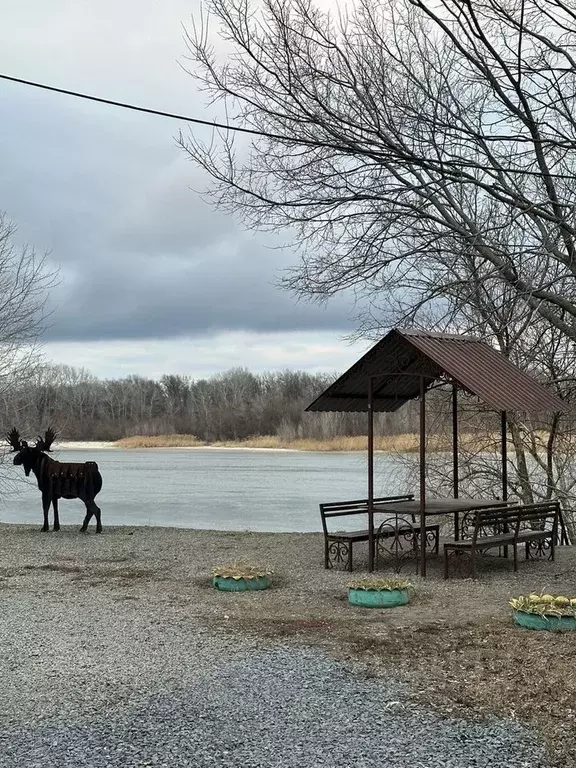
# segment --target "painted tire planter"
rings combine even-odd
[[[533,593],[528,596],[520,596],[510,601],[515,625],[526,629],[557,632],[576,631],[576,597],[570,598],[564,595],[541,594]]]
[[[214,576],[212,582],[213,586],[217,589],[223,591],[229,591],[233,592],[263,590],[268,588],[272,585],[270,580],[267,576],[252,578],[238,578],[218,576]]]
[[[408,604],[410,600],[410,593],[408,589],[377,590],[348,588],[348,602],[352,605],[371,608],[391,608]]]
[[[521,611],[514,611],[514,620],[516,625],[527,629],[551,631],[576,631],[576,617],[568,616],[543,615]]]

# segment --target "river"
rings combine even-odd
[[[302,452],[241,449],[173,449],[151,450],[94,449],[90,451],[62,450],[54,453],[54,457],[62,461],[97,461],[103,477],[103,488],[96,500],[102,510],[102,525],[162,526],[236,531],[305,532],[321,530],[318,502],[365,498],[367,493],[367,459],[365,453]],[[1,471],[9,488],[3,491],[0,506],[0,521],[11,523],[37,523],[40,527],[42,520],[41,496],[33,477],[26,482],[22,468],[11,466],[9,456]],[[394,456],[379,453],[376,458],[375,495],[386,495],[406,492],[402,470]],[[85,507],[79,500],[60,500],[61,524],[81,524]],[[343,520],[340,528],[354,527],[354,521]]]

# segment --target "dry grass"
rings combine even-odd
[[[138,436],[123,438],[115,443],[116,447],[128,449],[157,448],[204,447],[233,448],[276,449],[321,452],[362,452],[367,450],[367,436],[342,436],[325,439],[287,439],[275,436],[258,436],[244,440],[222,441],[210,443],[202,441],[193,435],[176,435]],[[375,436],[375,450],[380,452],[395,453],[411,453],[419,451],[419,436],[414,434]],[[494,450],[494,446],[498,444],[498,437],[492,436],[482,439],[475,435],[460,435],[460,445],[477,450]],[[438,452],[451,450],[450,438],[441,435],[428,437],[427,451]]]
[[[452,626],[442,623],[397,628],[385,636],[361,638],[358,632],[349,633],[348,643],[360,658],[368,661],[370,668],[383,674],[394,672],[415,683],[418,689],[418,698],[439,707],[448,715],[460,714],[472,717],[497,715],[517,719],[536,728],[546,740],[554,766],[575,766],[576,730],[576,677],[571,673],[574,656],[574,640],[570,633],[558,634],[517,630],[509,620],[493,619],[488,621]]]
[[[134,436],[123,438],[115,442],[115,446],[121,448],[135,449],[144,448],[160,448],[183,447],[199,447],[206,444],[193,435],[181,434],[173,434],[171,435],[143,436]]]
[[[355,452],[366,451],[367,445],[367,436],[342,436],[326,439],[293,439],[289,440],[274,436],[260,436],[241,441],[227,441],[213,444],[222,447],[233,447],[287,449],[303,451],[338,452]],[[375,449],[384,452],[410,452],[418,450],[418,437],[414,435],[383,436],[375,436]]]

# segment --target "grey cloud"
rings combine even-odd
[[[174,144],[179,124],[0,83],[0,158],[0,210],[4,210],[19,223],[19,239],[50,250],[55,263],[61,265],[62,283],[51,298],[54,311],[46,339],[54,341],[166,338],[209,335],[228,330],[264,331],[319,330],[349,331],[351,303],[345,296],[323,307],[297,301],[274,285],[280,270],[296,258],[293,253],[266,249],[264,238],[247,233],[231,218],[213,210],[189,187],[202,188],[207,182]],[[174,17],[174,48],[166,40],[145,46],[146,35],[154,35],[154,12],[159,20],[160,4],[145,0],[151,16],[138,37],[138,29],[131,27],[131,52],[142,46],[141,79],[135,83],[136,61],[129,62],[126,71],[120,65],[121,34],[104,68],[90,68],[88,59],[81,59],[82,84],[74,81],[75,71],[66,68],[67,77],[58,76],[58,47],[54,47],[46,72],[57,82],[109,95],[204,116],[201,99],[195,94],[191,78],[183,77],[174,60],[183,51],[178,24],[187,14]],[[118,77],[112,77],[112,63],[118,63],[117,73],[129,72],[123,93],[118,92]],[[9,53],[21,67],[25,59],[14,46]],[[47,44],[45,35],[36,56],[38,63]],[[69,28],[65,30],[68,42],[74,36]],[[86,80],[89,71],[96,75],[93,81]]]
[[[219,239],[215,235],[211,241],[199,248],[195,244],[174,252],[150,250],[146,255],[133,252],[114,253],[85,265],[78,275],[73,292],[64,285],[55,322],[48,335],[51,340],[139,338],[158,338],[182,335],[203,335],[227,330],[276,331],[327,329],[347,330],[349,326],[346,302],[334,302],[323,308],[306,303],[298,303],[289,295],[274,286],[274,254],[232,232],[230,237]]]

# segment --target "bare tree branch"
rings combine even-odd
[[[383,285],[403,289],[401,276],[447,260],[454,249],[475,254],[501,284],[510,286],[527,306],[568,337],[576,341],[576,6],[573,0],[434,0],[359,0],[352,9],[333,14],[321,11],[309,0],[267,0],[253,12],[247,0],[207,0],[206,11],[188,37],[192,73],[213,101],[222,101],[235,120],[263,133],[249,144],[238,147],[233,137],[216,133],[208,146],[181,135],[182,146],[214,180],[210,192],[216,204],[243,215],[249,226],[293,231],[302,261],[286,277],[285,286],[300,293],[322,297],[346,288],[371,297]],[[211,42],[212,24],[230,51],[221,62]]]

